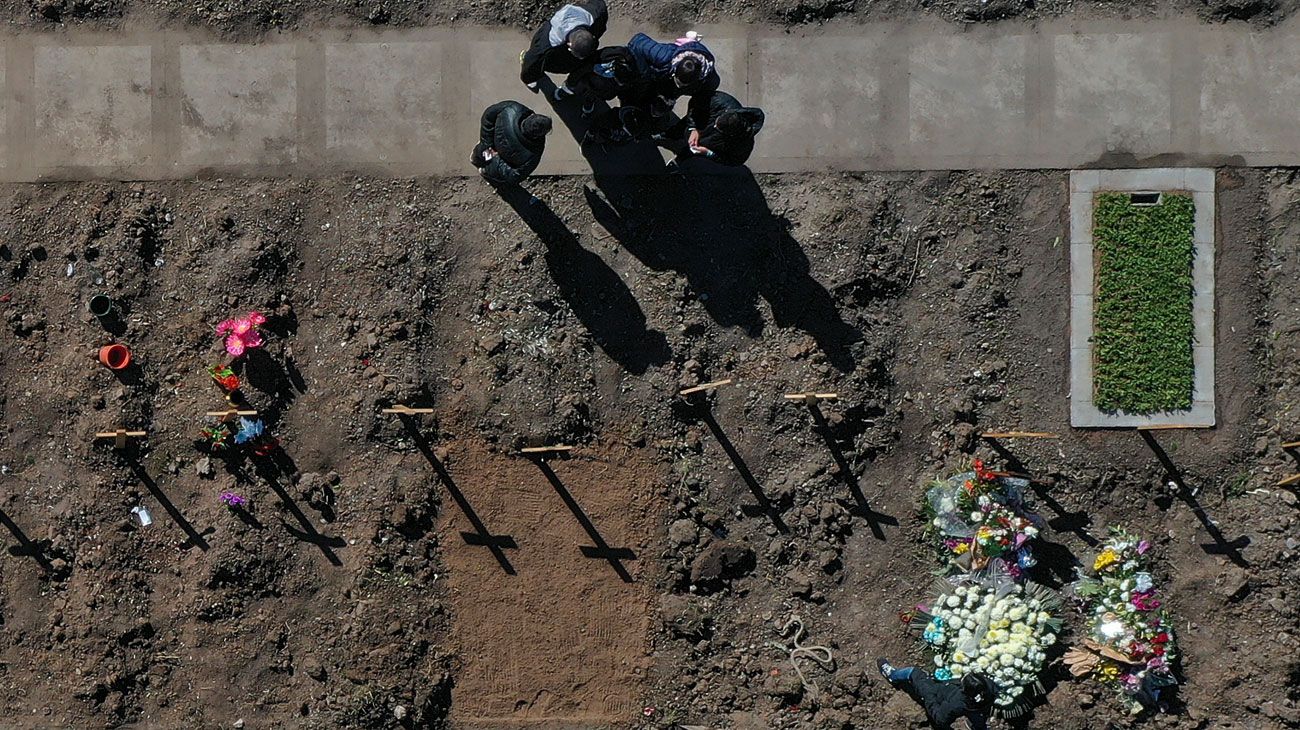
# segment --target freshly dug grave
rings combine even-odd
[[[1153,536],[1184,656],[1184,690],[1157,727],[1285,727],[1296,722],[1295,494],[1270,485],[1297,466],[1277,445],[1295,438],[1297,254],[1272,242],[1300,234],[1293,173],[1221,172],[1218,263],[1219,429],[1159,434],[1152,439],[1188,488],[1176,490],[1153,448],[1134,433],[1069,430],[1067,185],[1064,173],[838,175],[533,181],[539,203],[500,197],[477,180],[216,181],[4,187],[0,466],[4,467],[0,675],[4,713],[20,726],[184,726],[429,727],[451,720],[472,727],[665,727],[674,722],[741,727],[909,727],[921,713],[875,677],[872,658],[924,659],[897,614],[926,598],[929,556],[917,510],[923,485],[975,456],[1055,483],[1036,495],[1050,523],[1041,557],[1045,582],[1059,586],[1112,522]],[[203,369],[219,357],[216,322],[254,308],[268,314],[269,345],[243,368],[248,396],[281,444],[275,459],[206,462],[194,434],[222,398]],[[1110,697],[1086,685],[1054,682],[1032,722],[1069,729],[1127,724]],[[806,690],[774,643],[792,614],[807,626],[801,642],[831,648],[835,670],[803,665],[818,694]],[[92,360],[93,350],[114,338],[131,345],[139,369],[119,380]],[[85,299],[103,289],[125,312],[116,335],[85,314]],[[578,448],[548,472],[512,454],[522,446],[561,443]],[[120,424],[150,431],[124,458],[90,436]],[[976,437],[985,427],[1056,431],[1061,440],[989,444]],[[515,543],[500,550],[516,574],[472,539],[476,524]],[[689,404],[675,396],[679,388],[725,377],[735,382]],[[227,512],[216,496],[231,489],[252,498],[251,522]],[[816,411],[780,396],[806,390],[841,394]],[[581,551],[598,541],[633,553],[621,566]],[[397,401],[436,410],[408,420],[378,412]],[[141,529],[128,510],[142,502],[155,520]]]

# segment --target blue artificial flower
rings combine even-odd
[[[946,667],[944,668],[939,668],[935,671],[934,676],[935,679],[942,681],[950,680],[953,676],[951,671]]]
[[[263,435],[265,431],[265,427],[262,421],[259,419],[255,421],[244,417],[240,417],[239,431],[235,434],[235,444],[244,444],[255,440]]]

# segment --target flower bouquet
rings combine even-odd
[[[205,427],[199,430],[202,441],[211,452],[216,453],[223,452],[230,448],[233,434],[229,428],[225,423],[219,423],[215,426],[211,427]]]
[[[207,371],[218,386],[228,393],[232,393],[240,389],[240,381],[228,365],[212,365],[207,368]]]
[[[1134,715],[1156,707],[1161,690],[1177,684],[1173,671],[1176,654],[1173,628],[1157,597],[1152,576],[1148,570],[1149,543],[1115,527],[1093,565],[1094,577],[1081,577],[1071,588],[1081,602],[1085,615],[1085,640],[1066,654],[1065,660],[1074,676],[1091,676],[1116,689]]]
[[[264,423],[259,419],[255,420],[242,417],[239,420],[239,426],[233,437],[236,444],[249,447],[255,455],[264,456],[272,452],[279,442],[267,432]]]
[[[994,561],[1001,561],[1013,577],[1020,578],[1025,570],[1036,564],[1030,544],[1038,535],[1040,519],[1028,511],[1025,491],[1029,484],[1028,480],[997,474],[987,469],[980,460],[974,460],[973,469],[933,483],[926,492],[923,508],[927,521],[927,534],[934,545],[944,572],[965,572],[987,568]]]
[[[935,679],[958,679],[973,672],[983,674],[997,686],[998,693],[993,706],[1003,717],[1015,717],[1026,711],[1033,696],[1044,691],[1038,678],[1045,664],[1049,647],[1055,644],[1061,627],[1059,596],[1049,589],[1031,582],[1018,583],[1007,573],[996,570],[979,576],[969,575],[937,582],[931,609],[920,607],[911,625],[923,632],[923,639],[935,654]]]
[[[226,507],[232,511],[246,510],[249,504],[249,500],[245,497],[235,492],[226,491],[219,494],[219,499]]]
[[[228,319],[223,321],[216,326],[216,335],[224,338],[224,343],[227,353],[232,357],[237,358],[243,355],[247,350],[263,346],[264,342],[259,327],[266,322],[266,317],[256,311],[248,313],[245,317]]]

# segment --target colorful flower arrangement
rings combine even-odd
[[[967,674],[980,673],[989,678],[999,689],[994,705],[1002,716],[1013,717],[1023,713],[1033,695],[1044,691],[1038,677],[1046,663],[1048,648],[1055,644],[1061,627],[1059,596],[1049,589],[1031,582],[1019,584],[1007,573],[996,570],[979,576],[970,575],[938,582],[932,608],[919,607],[913,618],[912,626],[923,631],[923,639],[935,654],[935,678],[939,680],[959,679]]]
[[[256,455],[264,456],[272,452],[278,444],[277,440],[268,433],[264,424],[260,419],[255,420],[241,417],[236,428],[232,429],[230,423],[222,422],[215,426],[202,428],[200,433],[209,450],[215,453],[225,451],[235,446],[246,446]]]
[[[927,534],[933,543],[945,572],[982,570],[996,560],[1002,562],[1013,577],[1022,578],[1025,570],[1036,564],[1030,543],[1038,536],[1040,520],[1028,510],[1025,491],[1029,484],[1027,480],[998,474],[986,468],[981,460],[974,460],[973,469],[933,483],[926,492],[923,507],[927,520]]]
[[[264,456],[272,452],[279,442],[267,433],[264,423],[260,419],[254,420],[243,417],[239,419],[239,427],[234,436],[234,442],[238,445],[249,446],[255,455]]]
[[[211,365],[207,369],[213,380],[224,390],[228,393],[232,393],[236,391],[240,388],[240,379],[234,373],[228,365]]]
[[[215,426],[200,428],[200,435],[210,451],[214,452],[219,452],[224,451],[230,447],[233,434],[225,423],[220,423]]]
[[[247,508],[249,504],[249,500],[245,497],[234,492],[227,491],[220,494],[219,498],[224,505],[233,511]]]
[[[1092,571],[1095,577],[1081,577],[1072,587],[1073,593],[1080,599],[1085,616],[1085,639],[1065,656],[1065,660],[1074,676],[1091,676],[1116,689],[1134,715],[1156,707],[1161,690],[1178,684],[1172,670],[1177,657],[1173,628],[1157,596],[1149,566],[1150,543],[1134,536],[1119,528],[1112,528],[1110,537],[1094,561]]]
[[[264,343],[259,327],[266,322],[265,316],[253,310],[244,317],[228,319],[223,321],[216,326],[216,335],[225,338],[224,342],[227,353],[236,358],[242,356],[249,349],[261,347]]]

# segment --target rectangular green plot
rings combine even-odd
[[[1135,193],[1098,193],[1094,205],[1093,234],[1096,275],[1094,302],[1094,403],[1100,411],[1142,414],[1191,409],[1194,377],[1193,355],[1194,333],[1193,317],[1194,203],[1190,195],[1165,193],[1156,204],[1134,204]]]

